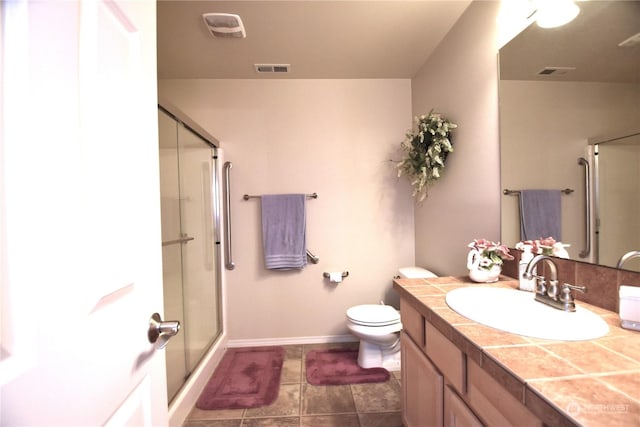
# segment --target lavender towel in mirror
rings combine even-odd
[[[552,237],[557,241],[561,241],[561,190],[521,190],[520,195],[520,220],[521,240],[534,240],[542,238]]]

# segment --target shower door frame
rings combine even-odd
[[[600,146],[609,146],[613,145],[617,142],[629,138],[636,138],[640,134],[640,130],[632,130],[605,137],[595,138],[588,139],[588,148],[587,150],[589,158],[592,159],[593,165],[592,188],[593,200],[592,205],[588,207],[593,213],[593,217],[591,227],[591,234],[593,245],[592,250],[593,256],[589,261],[598,264],[602,262],[600,257],[601,235],[602,222],[601,217],[602,192],[601,185],[601,181]],[[612,260],[607,266],[616,267]],[[621,252],[618,256],[622,256]]]
[[[217,311],[216,315],[218,326],[216,333],[212,336],[203,353],[195,364],[188,369],[187,374],[182,385],[173,397],[169,400],[170,410],[170,418],[174,418],[171,412],[184,413],[184,408],[180,409],[184,404],[185,399],[188,401],[192,399],[188,390],[184,390],[196,372],[204,369],[205,372],[212,369],[211,366],[201,366],[210,364],[212,358],[210,353],[214,352],[217,344],[221,341],[226,341],[225,335],[224,296],[222,270],[223,256],[221,250],[221,229],[222,225],[221,204],[222,191],[221,186],[221,165],[219,141],[208,133],[177,108],[166,102],[158,102],[158,109],[176,121],[176,126],[182,126],[195,135],[212,150],[212,162],[211,209],[214,233],[213,242],[215,269],[214,273],[217,286],[215,301]],[[212,360],[219,359],[216,355]],[[188,358],[187,351],[184,358]],[[172,406],[177,407],[172,411]],[[179,419],[183,416],[178,414]]]

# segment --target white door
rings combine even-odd
[[[162,282],[157,127],[155,0],[98,0],[32,1],[10,0],[2,2],[2,115],[0,228],[3,232],[0,247],[2,330],[0,345],[0,425],[72,426],[125,425],[164,425],[168,424],[164,354],[148,341],[149,319],[154,312],[162,313]]]

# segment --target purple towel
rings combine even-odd
[[[262,220],[263,246],[266,268],[283,270],[296,269],[301,269],[307,264],[306,247],[305,194],[282,194],[280,195],[263,195],[261,198]]]
[[[552,237],[557,241],[561,241],[561,190],[521,190],[520,195],[520,210],[521,240],[536,240],[542,238]]]

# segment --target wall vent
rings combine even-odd
[[[537,75],[545,76],[550,75],[565,75],[571,71],[573,71],[577,68],[573,67],[544,67],[544,68],[537,72]]]
[[[290,73],[290,64],[254,64],[255,71],[258,73]]]

